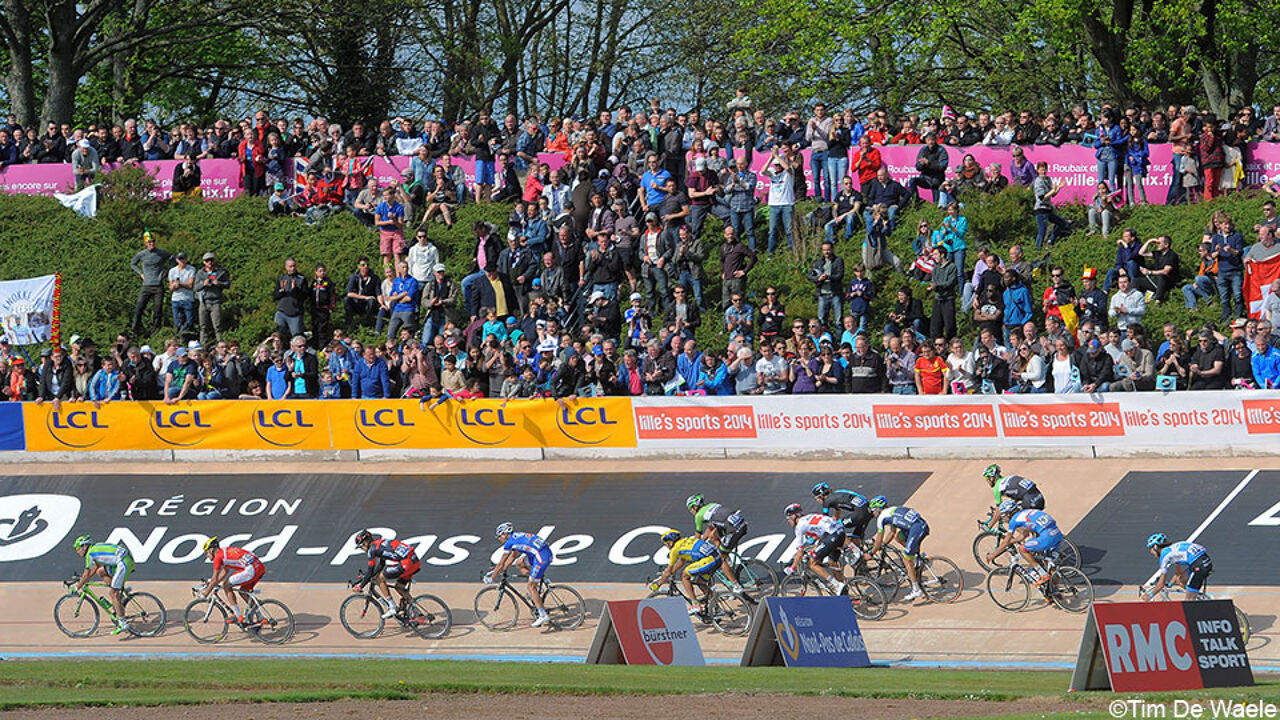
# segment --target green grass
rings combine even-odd
[[[1048,697],[1080,701],[1084,712],[1111,696],[1097,693],[1066,695],[1069,673],[968,671],[875,668],[845,671],[825,669],[709,667],[703,668],[628,667],[551,664],[393,660],[237,660],[181,661],[81,661],[13,662],[0,664],[0,710],[34,706],[171,705],[246,699],[261,702],[314,702],[347,699],[410,699],[424,693],[501,693],[581,695],[752,693],[902,699],[1005,701],[1028,697]],[[1200,697],[1225,697],[1244,700],[1280,697],[1280,682],[1272,678],[1253,688],[1195,693]],[[1184,694],[1149,695],[1156,700],[1188,697]]]

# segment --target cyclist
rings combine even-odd
[[[234,617],[227,618],[227,623],[234,622],[243,625],[245,620],[238,602],[238,597],[244,597],[247,606],[248,597],[265,573],[265,566],[255,554],[242,548],[231,546],[221,548],[219,536],[212,536],[202,546],[207,560],[213,563],[213,573],[210,579],[200,591],[202,597],[207,597],[218,589],[223,590],[223,596],[231,608]]]
[[[789,575],[793,573],[802,555],[809,555],[808,564],[834,595],[842,595],[846,590],[846,584],[837,559],[847,540],[847,536],[844,525],[837,519],[817,513],[805,514],[797,502],[784,508],[784,516],[790,526],[794,528],[798,548],[784,571]],[[825,559],[837,560],[836,566],[830,571],[822,564]],[[807,545],[813,545],[812,550],[806,550]]]
[[[987,563],[992,563],[996,557],[1015,544],[1020,555],[1028,565],[1035,585],[1042,585],[1049,579],[1036,556],[1038,554],[1042,556],[1054,551],[1061,543],[1064,537],[1054,518],[1042,510],[1031,509],[1019,510],[1017,501],[1009,499],[1002,502],[997,509],[1001,518],[1008,522],[1008,529],[993,552],[986,554]]]
[[[693,583],[694,578],[710,577],[721,565],[720,554],[714,545],[696,536],[682,537],[679,531],[670,528],[662,534],[662,542],[668,549],[668,563],[661,576],[649,585],[649,590],[656,591],[673,575],[679,573],[682,592],[689,604],[688,610],[690,615],[695,615],[704,611],[704,605],[698,602]],[[706,601],[710,596],[709,583],[703,587]]]
[[[355,544],[365,552],[368,558],[368,565],[362,577],[353,587],[357,593],[372,581],[377,584],[385,609],[382,615],[383,619],[393,617],[398,611],[389,591],[388,580],[394,580],[394,591],[401,598],[400,606],[405,609],[410,603],[409,587],[413,577],[420,569],[420,561],[413,546],[395,539],[380,537],[366,529],[358,532],[354,539]]]
[[[1188,541],[1172,543],[1164,533],[1156,533],[1149,537],[1146,544],[1150,552],[1159,559],[1159,578],[1149,591],[1144,588],[1143,595],[1146,600],[1150,600],[1167,585],[1182,586],[1186,593],[1185,600],[1195,600],[1203,591],[1205,582],[1213,570],[1212,562],[1204,546]]]
[[[539,627],[548,622],[549,618],[538,586],[542,582],[547,568],[555,557],[544,539],[534,533],[516,533],[511,522],[503,522],[495,529],[495,537],[503,543],[503,548],[506,552],[495,567],[484,576],[484,583],[492,585],[494,577],[514,565],[520,573],[528,575],[529,579],[528,586],[529,594],[537,609],[538,615],[531,624],[532,627]]]
[[[914,559],[920,554],[922,541],[929,535],[929,526],[923,517],[915,510],[905,506],[886,506],[887,502],[881,495],[869,501],[869,508],[877,516],[876,533],[871,553],[875,555],[885,545],[895,538],[904,548],[905,568],[912,587],[911,592],[902,599],[909,602],[924,595],[920,585],[919,572]]]
[[[90,535],[82,535],[75,539],[73,546],[77,554],[85,559],[85,570],[74,587],[74,592],[80,592],[87,583],[96,575],[108,582],[108,592],[116,617],[113,635],[129,630],[129,626],[124,618],[123,591],[127,579],[134,567],[134,562],[127,548],[121,545],[102,543],[93,543]]]
[[[686,506],[694,516],[695,529],[700,538],[715,545],[722,559],[726,559],[746,534],[748,526],[741,510],[732,510],[718,503],[707,503],[701,494],[696,494],[687,499]],[[741,592],[742,588],[729,562],[723,562],[722,569],[733,591]]]
[[[984,478],[992,488],[997,506],[1004,499],[1010,499],[1019,503],[1020,509],[1034,509],[1043,510],[1045,506],[1044,496],[1033,481],[1018,475],[1002,476],[1000,466],[991,463],[984,471]]]
[[[857,562],[861,555],[860,543],[865,535],[867,526],[872,518],[868,499],[858,492],[845,489],[832,490],[828,483],[821,482],[813,486],[812,493],[821,505],[823,513],[840,520],[844,524],[847,537],[853,541],[849,546],[854,555],[853,562]],[[884,500],[883,496],[877,496]]]

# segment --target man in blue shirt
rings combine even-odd
[[[387,365],[384,360],[376,356],[376,345],[370,344],[364,348],[364,356],[352,364],[352,397],[356,399],[381,398],[388,398],[392,396]]]
[[[1268,332],[1259,330],[1255,336],[1255,349],[1252,356],[1251,362],[1254,378],[1259,389],[1268,389],[1280,387],[1280,351],[1278,351],[1269,344]]]
[[[1218,272],[1216,283],[1221,304],[1221,321],[1247,314],[1243,299],[1243,270],[1242,257],[1244,245],[1241,233],[1233,227],[1230,219],[1219,221],[1212,239],[1212,257],[1218,261]],[[1232,307],[1234,301],[1234,312]]]
[[[392,340],[396,339],[400,327],[404,326],[412,332],[416,328],[415,313],[419,291],[419,284],[408,272],[408,262],[400,261],[396,267],[396,276],[392,281],[392,290],[388,299],[392,310],[391,319],[387,328],[387,339]]]
[[[641,178],[641,200],[643,208],[647,212],[652,208],[655,212],[665,200],[667,196],[665,185],[667,181],[672,179],[672,175],[666,170],[661,167],[658,154],[651,151],[646,157],[646,171]]]

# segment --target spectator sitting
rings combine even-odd
[[[1118,378],[1111,386],[1111,391],[1146,391],[1154,389],[1156,380],[1155,373],[1155,361],[1152,353],[1130,338],[1125,338],[1120,345],[1122,354],[1115,367]]]
[[[1118,276],[1118,287],[1109,304],[1109,316],[1116,326],[1123,331],[1131,324],[1140,323],[1146,312],[1146,302],[1142,293],[1131,285],[1130,275],[1123,273]]]

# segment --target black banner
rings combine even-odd
[[[568,581],[639,581],[659,569],[652,557],[661,546],[659,535],[667,526],[691,533],[693,519],[684,506],[687,495],[701,492],[708,500],[743,509],[751,530],[742,546],[744,555],[775,561],[786,555],[794,537],[781,512],[791,501],[816,509],[810,489],[819,480],[872,495],[886,494],[891,504],[907,502],[929,473],[832,474],[697,473],[519,474],[472,476],[339,475],[335,474],[17,476],[0,479],[0,582],[62,580],[83,567],[72,549],[72,539],[82,534],[128,547],[137,565],[135,579],[194,580],[209,574],[200,547],[209,534],[254,551],[268,563],[268,580],[336,582],[352,578],[364,562],[350,539],[363,527],[413,543],[422,561],[421,581],[472,581],[481,578],[498,546],[492,534],[499,522],[512,521],[518,530],[538,533],[548,540],[558,558],[547,576]]]

